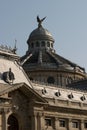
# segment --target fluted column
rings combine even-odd
[[[32,117],[32,130],[37,130],[37,115],[35,113]]]
[[[80,130],[84,130],[84,121],[82,119],[80,122]]]
[[[59,122],[58,117],[55,117],[55,130],[58,130],[59,126]]]
[[[39,114],[40,123],[39,128],[40,126],[39,130],[44,130],[45,126],[45,123],[44,114],[40,113]]]
[[[6,118],[6,114],[3,110],[2,117],[2,130],[7,130],[7,122]]]
[[[72,128],[72,119],[68,119],[68,130],[71,130]]]
[[[0,112],[0,130],[2,130],[2,116]]]

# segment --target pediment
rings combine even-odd
[[[34,99],[34,100],[41,103],[42,102],[43,103],[47,103],[47,101],[40,95],[32,88],[27,85],[28,84],[22,83],[18,83],[20,84],[9,85],[4,87],[3,91],[0,91],[0,96],[2,96],[10,93],[14,93],[15,91],[19,91],[27,97],[25,98],[32,100],[30,99]]]

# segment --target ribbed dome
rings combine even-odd
[[[31,69],[38,69],[39,66],[39,69],[44,69],[42,70],[48,69],[46,70],[52,69],[54,70],[55,69],[63,71],[67,70],[65,71],[70,72],[75,72],[75,71],[79,72],[83,74],[85,74],[85,72],[84,68],[83,68],[76,64],[66,59],[59,55],[48,50],[41,50],[33,52],[33,55],[29,58],[24,65],[26,67],[28,64],[28,68]],[[22,56],[22,60],[27,58],[25,57],[27,56],[26,54],[23,58]]]
[[[41,82],[53,84],[62,86],[66,86],[68,84],[72,83],[74,81],[86,78],[87,77],[85,71],[85,69],[63,57],[57,54],[56,53],[54,49],[54,40],[51,34],[47,29],[43,28],[42,23],[45,18],[41,19],[37,16],[38,28],[32,31],[29,37],[27,42],[28,44],[28,50],[24,56],[22,57],[21,58],[22,65],[24,69],[28,75],[31,80],[33,80]]]
[[[54,42],[54,40],[50,32],[46,29],[45,30],[42,26],[40,27],[39,27],[32,31],[27,42],[28,43],[32,41],[39,40],[46,40],[49,41],[47,40]]]

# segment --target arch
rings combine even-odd
[[[39,47],[40,45],[39,41],[36,41],[36,47]]]
[[[42,41],[41,44],[42,47],[45,47],[45,41]]]
[[[8,118],[8,122],[7,120],[8,126],[8,130],[19,130],[19,125],[18,120],[12,113]]]

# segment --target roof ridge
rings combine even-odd
[[[51,55],[55,60],[57,64],[58,65],[63,63],[57,59],[53,54],[52,52],[47,50],[47,53]]]
[[[28,76],[21,65],[17,63],[17,60],[16,62],[19,67],[19,69],[22,69],[21,70],[28,81],[29,82],[28,86],[30,83],[31,88],[33,88],[33,87],[30,80]],[[15,65],[15,62],[14,63]],[[22,68],[20,68],[20,67],[21,67]]]

